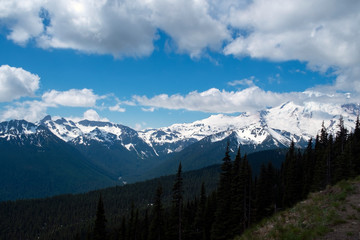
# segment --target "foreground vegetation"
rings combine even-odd
[[[255,226],[246,231],[243,235],[235,238],[235,240],[290,239],[296,240],[307,239],[318,239],[325,236],[337,239],[358,239],[360,222],[360,175],[356,178],[348,181],[343,180],[334,186],[329,186],[323,191],[310,194],[307,199],[297,204],[293,207],[285,211],[280,212],[269,218],[265,219]]]

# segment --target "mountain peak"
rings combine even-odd
[[[211,115],[210,117],[190,123],[174,124],[168,127],[138,131],[122,125],[109,122],[88,120],[73,121],[65,118],[54,118],[47,116],[37,124],[45,127],[62,140],[75,144],[84,144],[88,145],[97,142],[107,146],[121,146],[130,151],[136,151],[139,156],[165,155],[171,152],[180,151],[188,146],[205,138],[209,139],[213,142],[221,141],[226,138],[235,138],[239,144],[257,146],[265,144],[269,147],[287,146],[293,138],[298,142],[305,142],[311,137],[316,137],[323,121],[330,133],[337,133],[336,124],[341,114],[344,118],[345,127],[352,129],[358,113],[360,109],[359,104],[336,105],[328,103],[307,102],[302,105],[290,101],[276,107],[253,113],[241,113],[235,116],[222,114]],[[6,124],[26,125],[26,122],[10,122]]]

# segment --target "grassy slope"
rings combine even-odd
[[[247,231],[242,236],[234,238],[235,240],[266,239],[355,239],[359,239],[360,233],[360,175],[356,179],[347,181],[342,181],[335,186],[329,187],[325,190],[317,193],[310,194],[308,199],[299,203],[292,208],[278,213],[272,217],[263,221]]]

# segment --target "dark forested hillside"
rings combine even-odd
[[[179,163],[181,160],[184,171],[188,171],[198,169],[216,164],[220,164],[228,141],[230,145],[230,156],[235,157],[238,146],[238,140],[232,135],[223,140],[216,142],[212,142],[208,137],[198,142],[192,144],[180,152],[171,154],[164,158],[161,163],[152,168],[149,169],[140,176],[135,179],[148,179],[167,174],[170,172],[176,172]],[[249,145],[239,145],[243,153],[248,153],[252,158],[255,169],[260,169],[261,162],[272,161],[275,166],[279,167],[283,159],[281,155],[285,156],[287,149],[285,148],[273,149],[269,148],[265,145],[261,146]]]
[[[144,210],[152,204],[156,189],[160,183],[163,189],[162,200],[165,205],[169,205],[171,201],[171,191],[174,178],[174,175],[132,184],[82,194],[72,195],[65,195],[39,200],[20,200],[13,202],[0,202],[0,239],[37,239],[38,236],[41,239],[71,239],[73,232],[86,232],[92,226],[100,193],[102,194],[106,215],[108,222],[108,226],[116,226],[116,224],[121,223],[122,216],[127,215],[131,210],[132,203],[138,208]],[[206,188],[212,191],[216,188],[220,169],[218,165],[199,170],[186,173],[184,173],[184,199],[193,199],[201,189],[201,183],[205,182]]]
[[[174,176],[172,175],[142,182],[95,191],[84,194],[72,195],[65,195],[39,200],[24,200],[12,202],[6,202],[0,203],[0,239],[12,239],[27,238],[32,239],[38,235],[45,239],[45,235],[52,239],[54,233],[55,239],[67,239],[74,231],[85,232],[91,227],[94,219],[96,206],[100,192],[102,195],[109,226],[115,226],[121,222],[122,217],[130,212],[131,202],[140,209],[142,209],[141,214],[145,214],[143,210],[147,208],[150,203],[154,202],[154,196],[159,183],[162,185],[162,199],[164,206],[170,206],[171,200],[171,192]],[[215,165],[202,169],[183,173],[184,185],[184,199],[190,200],[197,196],[200,192],[202,181],[208,194],[217,188],[218,177],[221,170],[220,165]],[[280,167],[286,152],[282,150],[271,150],[267,151],[254,153],[248,156],[249,161],[255,173],[259,172],[261,164],[271,161],[276,166]],[[32,224],[28,224],[30,220]]]
[[[33,136],[9,140],[0,137],[0,151],[1,155],[0,166],[0,201],[15,199],[35,198],[62,194],[70,192],[75,193],[85,192],[93,189],[97,189],[117,184],[112,179],[99,168],[87,160],[78,150],[54,136],[50,131],[42,127],[39,127],[38,133]],[[35,125],[29,127],[35,128]]]

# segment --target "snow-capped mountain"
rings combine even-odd
[[[298,105],[292,102],[288,102],[280,106],[253,113],[243,113],[237,116],[230,116],[221,114],[213,115],[208,118],[191,123],[177,124],[157,129],[148,129],[137,131],[123,125],[108,122],[84,120],[78,121],[62,118],[52,119],[49,115],[36,124],[32,124],[25,121],[19,122],[20,126],[11,126],[12,121],[1,123],[0,128],[0,138],[10,139],[22,136],[36,136],[34,134],[45,129],[49,130],[56,136],[64,141],[83,148],[95,144],[108,148],[117,147],[134,154],[141,159],[153,158],[179,152],[194,143],[201,141],[217,142],[229,137],[235,138],[239,145],[249,145],[256,147],[266,144],[267,148],[284,147],[288,146],[293,139],[301,147],[312,137],[315,137],[320,129],[323,121],[330,133],[336,134],[339,117],[343,117],[345,126],[350,130],[354,127],[356,118],[360,110],[359,104],[336,105],[310,102],[303,105]]]
[[[312,102],[306,103],[303,107],[292,102],[288,102],[280,106],[250,114],[251,113],[244,113],[237,116],[229,116],[221,114],[214,115],[206,119],[185,124],[175,124],[168,127],[157,129],[148,129],[139,132],[139,136],[156,149],[160,146],[167,146],[162,152],[175,152],[180,151],[188,145],[206,138],[213,142],[221,141],[230,136],[236,137],[238,144],[244,145],[252,145],[256,146],[266,143],[275,147],[287,147],[293,139],[300,147],[307,142],[311,137],[315,137],[321,127],[323,121],[329,132],[335,134],[337,130],[337,124],[340,116],[343,116],[344,124],[349,130],[353,129],[357,114],[359,113],[360,108],[358,104],[350,104],[339,106],[328,104],[321,104]]]
[[[50,138],[53,140],[56,138],[47,128],[28,122],[24,120],[10,120],[12,121],[4,122],[0,123],[0,141],[4,141],[10,143],[20,146],[28,145],[33,145],[38,147],[42,147],[42,144]]]
[[[335,134],[337,130],[338,117],[343,116],[345,127],[352,129],[360,109],[359,104],[335,105],[310,102],[301,106],[289,101],[282,105],[269,109],[253,113],[243,113],[237,116],[230,116],[221,114],[213,115],[208,118],[191,123],[177,124],[157,129],[148,129],[137,131],[123,125],[106,122],[84,120],[76,122],[71,120],[62,118],[52,119],[48,116],[41,120],[39,124],[46,127],[54,134],[64,141],[77,145],[89,145],[96,142],[108,147],[119,145],[136,154],[142,159],[155,157],[181,151],[190,145],[203,139],[213,142],[221,141],[230,136],[235,138],[239,145],[247,145],[258,146],[266,143],[268,147],[287,147],[293,139],[299,146],[303,146],[311,137],[315,137],[321,127],[323,121],[329,132]]]
[[[76,122],[71,120],[62,118],[52,119],[51,116],[47,116],[39,122],[39,124],[48,128],[51,132],[64,141],[77,145],[89,146],[95,143],[99,143],[108,148],[115,146],[122,147],[131,152],[135,152],[139,158],[148,158],[156,155],[153,149],[140,138],[137,131],[125,126],[108,122],[94,121],[84,120]]]

